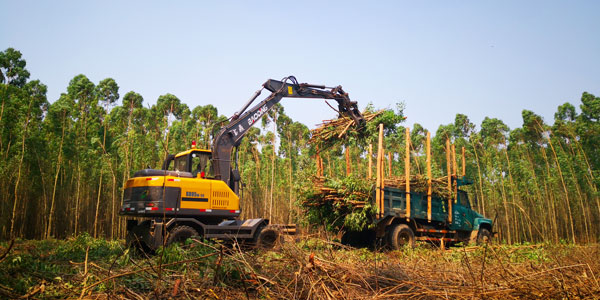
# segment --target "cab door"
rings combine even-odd
[[[453,211],[452,231],[453,230],[472,231],[473,227],[473,217],[469,202],[467,192],[459,190],[457,195],[458,199],[454,204]]]

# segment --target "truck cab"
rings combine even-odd
[[[470,232],[469,239],[472,241],[476,241],[479,233],[480,227],[487,229],[487,234],[491,234],[492,226],[492,220],[487,218],[480,214],[471,207],[471,203],[469,200],[469,194],[464,190],[460,189],[461,187],[473,184],[473,181],[472,181],[463,177],[455,179],[458,188],[453,207],[453,214],[452,221],[449,225],[449,229],[461,232]]]

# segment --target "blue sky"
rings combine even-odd
[[[171,92],[189,106],[212,104],[229,117],[269,78],[279,79],[294,74],[300,82],[342,86],[362,108],[370,102],[381,108],[394,108],[397,101],[406,103],[407,124],[419,123],[434,132],[439,125],[453,122],[456,113],[464,113],[478,126],[485,116],[500,118],[512,128],[522,126],[521,111],[529,108],[551,123],[558,105],[568,101],[578,106],[583,90],[600,96],[600,1],[297,1],[0,1],[0,50],[12,47],[22,51],[33,79],[39,79],[48,86],[48,99],[53,102],[65,91],[69,81],[78,74],[84,74],[96,83],[107,77],[113,77],[120,86],[120,95],[133,90],[143,95],[145,105],[154,104],[159,95]],[[335,113],[320,100],[287,99],[281,102],[289,116],[312,127],[322,120],[335,117]]]

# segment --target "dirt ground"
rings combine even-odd
[[[541,244],[458,246],[443,250],[433,245],[421,244],[416,248],[393,251],[348,248],[333,241],[308,237],[297,237],[296,241],[288,241],[273,250],[251,250],[190,239],[184,246],[173,246],[147,257],[125,248],[123,241],[108,241],[83,235],[69,240],[16,241],[0,263],[0,299],[21,297],[35,299],[75,298],[94,299],[353,299],[600,299],[600,245]],[[9,242],[0,243],[0,255],[10,248]]]

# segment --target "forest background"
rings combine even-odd
[[[158,168],[167,153],[175,153],[189,148],[193,140],[202,148],[209,148],[214,135],[228,118],[219,114],[217,103],[190,108],[173,94],[162,94],[151,107],[136,91],[120,92],[118,83],[110,77],[95,83],[82,74],[75,76],[57,100],[51,103],[46,98],[47,87],[38,80],[31,80],[25,60],[18,50],[8,48],[0,54],[0,241],[14,237],[41,239],[52,237],[62,238],[87,232],[94,237],[123,238],[126,221],[118,215],[125,180],[137,170],[149,167]],[[533,111],[522,110],[522,127],[511,129],[500,119],[486,117],[478,127],[465,114],[457,114],[454,123],[440,126],[432,135],[434,177],[445,175],[445,143],[448,138],[459,148],[465,147],[466,175],[476,181],[470,191],[478,199],[473,204],[478,211],[495,220],[500,238],[509,243],[528,241],[549,241],[596,242],[600,236],[600,196],[598,192],[600,163],[600,98],[582,91],[581,99],[558,106],[553,120],[547,121]],[[279,104],[262,119],[262,130],[253,127],[240,146],[240,169],[245,186],[242,204],[243,218],[266,217],[277,223],[303,223],[307,219],[300,206],[302,195],[312,186],[311,179],[316,173],[315,148],[307,143],[311,134],[307,126],[291,119]],[[368,176],[368,145],[376,143],[375,125],[382,122],[385,127],[385,149],[392,154],[392,176],[403,176],[404,130],[404,103],[399,103],[397,107],[389,108],[371,124],[366,139],[351,139],[321,152],[325,174],[333,178]],[[424,174],[424,142],[427,129],[416,123],[410,129],[412,174]],[[366,106],[369,111],[378,110],[377,103]]]

